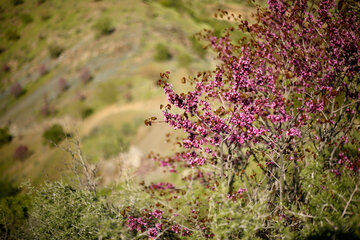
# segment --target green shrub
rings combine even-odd
[[[82,109],[81,114],[82,119],[85,119],[94,113],[94,109],[89,107],[85,107],[87,108]]]
[[[54,124],[49,128],[45,130],[43,134],[43,138],[44,144],[49,144],[50,146],[54,146],[54,144],[59,144],[62,140],[66,138],[66,134],[63,129],[61,125],[57,124]]]
[[[115,29],[110,18],[104,17],[102,17],[97,20],[93,26],[94,30],[95,28],[96,34],[97,36],[101,36],[108,35],[114,32],[115,30]]]
[[[24,24],[26,25],[32,23],[33,21],[33,19],[31,15],[27,13],[24,13],[20,15],[20,18],[23,23]]]
[[[8,29],[5,34],[7,39],[10,41],[16,41],[20,39],[20,35],[16,29],[12,28],[10,29]]]
[[[22,194],[20,189],[10,182],[2,180],[4,181],[0,181],[0,231],[1,239],[23,239],[25,234],[24,227],[28,218],[28,214],[30,207],[30,200],[29,196]]]
[[[167,46],[161,43],[158,43],[155,48],[155,52],[154,59],[157,61],[166,61],[171,59],[172,57],[172,56]]]
[[[62,46],[55,44],[50,44],[48,47],[49,55],[50,53],[51,58],[57,58],[63,53],[64,49]]]
[[[41,15],[41,19],[42,21],[46,21],[50,19],[52,17],[50,13],[46,12],[48,13],[45,13]]]
[[[9,133],[9,129],[6,127],[4,128],[0,128],[0,147],[1,147],[6,144],[11,142],[13,138],[13,136]]]
[[[46,2],[48,0],[38,0],[37,3],[39,5],[40,5]]]
[[[61,182],[55,182],[53,183],[47,183],[31,192],[31,197],[33,201],[32,208],[29,215],[29,237],[33,239],[126,239],[122,236],[124,220],[117,210],[101,198],[95,197],[88,191],[76,189],[68,185]]]
[[[11,0],[11,3],[15,6],[20,5],[24,3],[24,0]]]

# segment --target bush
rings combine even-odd
[[[50,13],[45,13],[41,15],[41,20],[45,22],[46,21],[50,19],[52,17]]]
[[[10,41],[15,41],[19,40],[21,36],[20,35],[16,29],[12,28],[13,29],[10,29],[5,32],[6,38]]]
[[[38,0],[37,3],[39,5],[40,5],[46,2],[48,0]]]
[[[11,3],[15,6],[20,5],[24,3],[24,0],[11,0]]]
[[[4,63],[2,68],[4,73],[8,73],[11,72],[11,68],[9,64]]]
[[[11,90],[10,90],[12,95],[17,98],[24,94],[25,92],[23,88],[20,84],[21,83],[15,83],[11,86]]]
[[[17,160],[24,161],[30,154],[28,147],[24,145],[19,145],[15,150],[15,151],[13,155],[14,160]]]
[[[32,23],[33,21],[33,19],[31,15],[27,13],[24,13],[20,15],[20,18],[23,23],[24,24],[26,25]]]
[[[31,197],[33,200],[32,208],[29,219],[30,226],[29,230],[33,239],[121,239],[122,225],[124,221],[118,210],[113,208],[102,199],[98,199],[86,191],[80,190],[60,182],[47,183],[39,189],[32,192]]]
[[[101,36],[108,35],[114,32],[115,30],[115,29],[110,18],[102,17],[97,20],[93,26],[94,30],[95,28],[96,34],[97,36]]]
[[[51,58],[57,58],[63,53],[64,49],[64,48],[56,44],[50,44],[48,47],[49,55],[50,53]]]
[[[162,44],[163,43],[159,43],[155,46],[155,50],[154,59],[157,61],[166,61],[171,59],[172,57],[172,56],[169,50],[166,45]]]
[[[58,82],[58,86],[61,93],[62,92],[66,91],[69,87],[69,86],[65,78],[64,77],[60,77],[62,78],[59,78]]]
[[[80,79],[83,83],[87,83],[92,80],[92,76],[90,70],[88,68],[84,67],[85,68],[81,69],[80,75]]]
[[[13,138],[13,136],[9,133],[9,129],[6,127],[4,128],[0,128],[0,147],[1,147],[6,144],[11,142]]]
[[[9,182],[1,180],[0,185],[1,189],[0,194],[0,211],[1,215],[0,220],[0,234],[3,239],[23,239],[26,235],[25,227],[27,222],[29,210],[31,205],[31,201],[29,196],[21,193],[21,189]]]
[[[83,109],[82,108],[81,115],[82,119],[85,119],[94,113],[94,110],[92,108],[88,107]]]
[[[38,72],[40,77],[41,77],[47,74],[49,71],[45,64],[41,64],[38,68]]]
[[[61,125],[57,124],[54,124],[49,128],[45,130],[42,137],[43,137],[44,144],[49,144],[47,145],[53,146],[59,144],[62,140],[66,138],[67,134],[64,131]]]
[[[195,77],[188,77],[190,92],[176,92],[170,81],[170,72],[162,73],[159,85],[163,88],[168,100],[168,105],[159,107],[163,110],[164,121],[175,129],[180,129],[188,134],[176,140],[180,150],[169,156],[150,155],[152,159],[172,172],[180,172],[186,189],[183,195],[175,191],[154,193],[155,197],[166,196],[165,205],[171,209],[181,209],[181,225],[190,228],[194,239],[214,238],[219,239],[288,239],[311,235],[311,231],[317,231],[321,237],[354,237],[342,231],[350,229],[352,221],[357,221],[355,232],[359,232],[360,186],[360,135],[358,123],[359,117],[360,72],[358,62],[360,55],[360,24],[360,9],[354,5],[324,0],[315,3],[306,1],[275,0],[268,2],[268,9],[259,8],[256,15],[258,22],[253,25],[230,16],[227,11],[220,11],[221,16],[232,18],[239,23],[238,29],[252,37],[241,39],[238,44],[232,39],[234,28],[230,27],[224,31],[204,31],[201,36],[207,41],[218,57],[218,63],[216,69],[197,73]],[[146,120],[145,125],[151,125],[158,120],[154,117]],[[136,229],[138,236],[150,228]],[[148,215],[142,214],[141,219]]]

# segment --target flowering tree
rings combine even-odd
[[[218,55],[220,63],[215,70],[200,73],[195,77],[181,80],[191,84],[195,90],[185,93],[177,93],[170,82],[169,72],[162,74],[159,82],[167,96],[169,104],[162,107],[165,122],[175,129],[182,129],[188,134],[180,143],[182,150],[171,157],[151,156],[175,173],[178,163],[196,170],[189,180],[199,179],[202,185],[215,191],[218,186],[225,186],[228,198],[236,201],[240,195],[248,204],[261,202],[265,205],[261,228],[256,231],[257,236],[275,237],[275,233],[270,231],[278,219],[282,220],[285,225],[299,230],[308,219],[315,219],[332,226],[336,225],[327,215],[316,216],[317,212],[310,207],[322,209],[321,214],[331,211],[337,212],[336,219],[354,216],[357,206],[354,199],[359,199],[359,171],[360,167],[359,122],[360,92],[359,86],[360,54],[360,4],[354,1],[306,1],[268,0],[268,9],[258,9],[255,24],[250,24],[225,11],[219,13],[219,17],[231,17],[239,22],[238,30],[230,27],[222,37],[216,37],[210,30],[201,35],[210,42],[210,46]],[[241,31],[248,34],[236,44],[232,39],[233,31]],[[319,191],[328,193],[319,200],[321,205],[315,207],[314,202]],[[207,232],[198,225],[197,229],[203,230],[203,236],[214,236]],[[340,201],[331,205],[328,195]],[[342,186],[342,190],[333,188],[326,183]],[[156,119],[150,118],[145,123],[149,125]],[[178,112],[173,112],[174,106]]]

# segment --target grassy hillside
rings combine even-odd
[[[160,72],[170,70],[175,80],[213,65],[212,54],[202,48],[202,44],[192,36],[204,28],[213,29],[217,33],[230,24],[211,17],[219,7],[237,13],[244,13],[247,18],[253,9],[249,5],[239,4],[240,1],[208,1],[134,0],[73,1],[67,0],[13,0],[0,2],[0,127],[7,127],[13,137],[12,141],[0,147],[0,175],[11,180],[22,181],[29,178],[35,183],[45,178],[57,179],[67,167],[68,155],[59,149],[45,144],[42,136],[45,130],[56,123],[61,124],[68,134],[76,135],[81,141],[85,155],[93,162],[102,162],[100,169],[108,179],[118,178],[120,173],[108,173],[106,169],[111,169],[116,165],[127,163],[128,168],[142,168],[146,155],[152,150],[165,153],[171,151],[171,145],[160,146],[165,140],[165,135],[168,130],[165,126],[145,127],[142,123],[145,118],[154,115],[161,117],[159,105],[165,102],[161,89],[155,86]],[[29,152],[24,159],[18,160],[14,155],[18,146],[26,146]],[[140,169],[140,178],[151,179],[152,175]],[[180,80],[173,83],[180,88]],[[59,146],[65,146],[64,142]]]

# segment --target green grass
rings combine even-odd
[[[83,150],[85,154],[88,158],[90,162],[96,162],[102,159],[106,159],[117,156],[120,153],[128,150],[129,143],[124,134],[111,125],[102,125],[92,130],[90,134],[82,139],[83,146]]]

